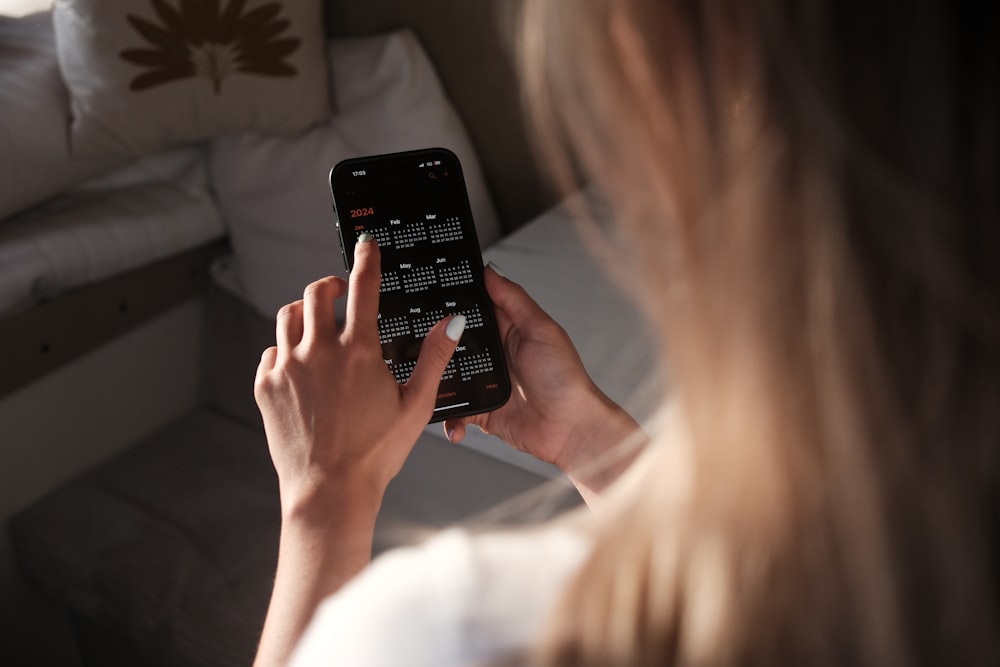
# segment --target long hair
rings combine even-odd
[[[995,3],[966,0],[580,0],[525,0],[520,31],[521,72],[538,141],[557,178],[569,180],[581,169],[605,187],[642,279],[638,299],[659,331],[684,429],[659,436],[635,483],[617,489],[597,528],[596,546],[541,636],[536,661],[543,665],[784,664],[999,664],[997,513],[1000,428],[1000,20]]]

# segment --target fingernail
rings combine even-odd
[[[487,265],[492,271],[502,278],[507,278],[507,276],[493,261],[489,261]]]
[[[373,235],[367,232],[362,232],[358,237],[358,242],[363,243],[368,243],[374,239]]]
[[[454,438],[455,430],[454,428],[446,428],[446,436],[449,442],[453,442]]]
[[[461,337],[466,325],[466,316],[459,314],[452,318],[447,325],[445,332],[448,338],[453,341],[457,342]]]

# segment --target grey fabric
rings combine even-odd
[[[214,284],[207,297],[203,386],[205,406],[185,416],[91,472],[57,490],[13,519],[10,529],[23,576],[92,629],[132,643],[143,664],[223,666],[251,664],[265,613],[275,571],[280,514],[276,479],[252,394],[252,377],[263,348],[273,343],[273,324]],[[376,553],[415,536],[413,530],[441,527],[477,514],[511,497],[532,490],[544,479],[426,433],[386,494],[376,531]],[[574,495],[548,499],[551,513],[580,500]],[[102,653],[95,664],[108,664],[112,659]],[[505,517],[525,520],[519,511]]]
[[[214,282],[209,287],[206,298],[201,370],[202,400],[207,404],[247,425],[262,429],[261,419],[253,394],[253,379],[262,353],[266,348],[275,344],[275,321],[262,316]]]
[[[114,629],[151,655],[172,656],[166,664],[247,665],[252,661],[273,580],[280,517],[276,481],[263,434],[213,410],[203,409],[189,414],[113,460],[50,495],[12,520],[11,529],[20,568],[27,578],[60,603],[100,625]]]
[[[20,568],[31,583],[94,628],[132,643],[137,654],[163,665],[235,666],[251,664],[265,614],[275,570],[280,518],[276,480],[262,432],[210,408],[189,414],[105,465],[61,488],[15,518],[11,528]],[[375,552],[420,536],[414,532],[441,527],[477,514],[509,498],[536,488],[543,480],[537,476],[426,434],[387,492],[376,530]],[[551,514],[580,500],[574,496],[551,496],[544,510]],[[525,520],[523,513],[513,512],[490,520]],[[108,664],[104,654],[98,664]]]

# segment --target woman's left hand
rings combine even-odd
[[[378,506],[388,482],[398,473],[421,432],[431,418],[440,380],[458,342],[446,334],[447,321],[439,322],[426,336],[414,371],[406,385],[399,385],[384,360],[377,331],[380,281],[380,250],[371,237],[355,246],[355,264],[349,286],[340,278],[328,277],[307,286],[303,299],[283,307],[277,317],[277,346],[264,350],[255,381],[255,396],[261,411],[270,451],[278,476],[284,510],[311,501],[334,485],[340,497],[346,491]],[[346,320],[342,329],[336,323],[334,302],[347,292]],[[464,317],[448,326],[453,337],[460,338]]]

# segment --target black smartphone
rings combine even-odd
[[[365,231],[374,236],[381,250],[381,280],[378,329],[385,361],[399,383],[406,383],[415,365],[423,338],[434,324],[450,314],[463,314],[468,318],[465,331],[441,381],[432,422],[491,411],[502,406],[510,396],[511,386],[493,306],[485,287],[482,257],[461,167],[457,155],[443,148],[431,149],[343,160],[331,169],[330,180],[339,237],[347,271],[351,270],[358,236]]]

